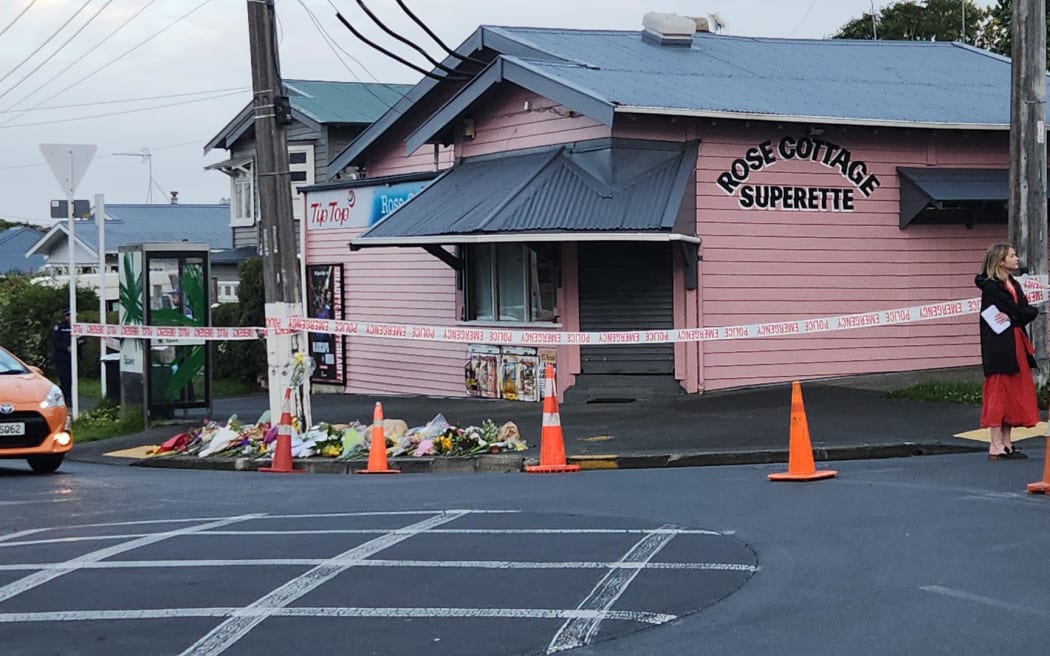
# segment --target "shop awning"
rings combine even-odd
[[[921,167],[897,167],[900,180],[900,209],[899,224],[902,229],[915,222],[972,223],[1005,221],[1006,202],[1009,198],[1009,169],[984,169]]]
[[[700,242],[696,235],[694,174],[698,142],[678,143],[603,139],[510,156],[502,154],[468,159],[441,175],[421,192],[350,243],[352,249],[376,246],[429,246],[470,243],[560,241],[675,241]]]

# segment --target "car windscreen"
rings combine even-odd
[[[24,365],[10,354],[0,348],[0,375],[13,374],[20,374],[29,373]]]

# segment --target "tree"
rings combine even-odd
[[[880,40],[907,40],[958,41],[963,24],[962,3],[958,0],[903,0],[880,10],[876,16],[877,35]],[[981,46],[986,32],[986,25],[989,21],[989,10],[976,6],[972,1],[967,0],[965,7],[965,33],[963,41]],[[873,39],[872,13],[865,13],[862,17],[851,20],[836,33],[833,38],[846,39]],[[1000,0],[1001,4],[1010,1]]]
[[[995,6],[989,10],[989,19],[984,29],[982,39],[987,49],[1010,58],[1012,47],[1012,0],[998,0]],[[1047,30],[1050,35],[1050,0],[1046,0],[1047,14]],[[1050,52],[1048,52],[1047,64],[1050,69]]]

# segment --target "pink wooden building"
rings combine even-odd
[[[341,269],[336,318],[471,328],[513,327],[537,331],[641,331],[742,325],[873,313],[857,329],[753,338],[667,344],[625,343],[538,347],[536,358],[556,361],[560,390],[588,397],[621,385],[655,393],[692,393],[791,380],[970,365],[980,362],[974,314],[884,326],[883,311],[974,296],[973,278],[987,245],[1006,236],[1010,64],[1006,59],[957,43],[759,39],[710,34],[688,18],[647,15],[644,30],[634,32],[482,27],[444,63],[470,76],[468,81],[426,79],[331,162],[328,183],[306,190],[306,265]],[[485,345],[354,336],[337,349],[344,390],[457,396],[478,392],[468,372]]]

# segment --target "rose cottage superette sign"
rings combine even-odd
[[[728,195],[739,195],[739,207],[746,209],[853,212],[857,194],[867,199],[880,185],[879,179],[869,171],[866,162],[855,158],[849,150],[827,140],[808,137],[798,138],[784,136],[776,144],[770,139],[746,150],[742,157],[733,160],[729,168],[718,176],[715,184]],[[754,184],[751,178],[777,162],[791,160],[813,162],[839,173],[853,187],[809,186]]]

